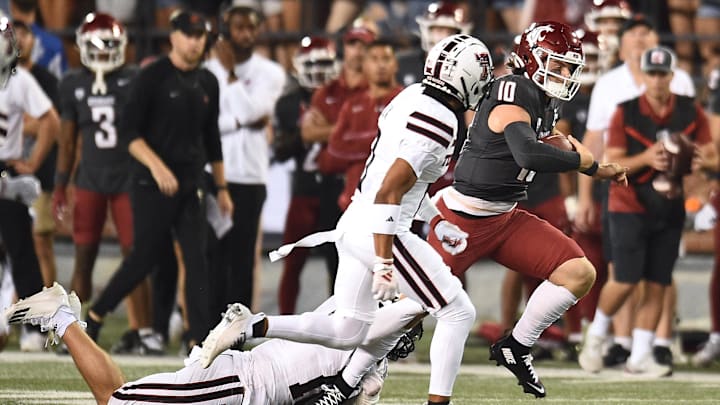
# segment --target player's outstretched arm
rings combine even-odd
[[[76,321],[68,327],[63,336],[63,341],[65,342],[78,370],[90,388],[97,403],[102,405],[107,404],[113,392],[119,388],[125,383],[124,378],[119,368],[112,360],[109,355],[96,344],[85,332]]]
[[[373,269],[373,282],[372,291],[376,300],[391,300],[397,293],[398,286],[396,281],[393,277],[393,272],[392,268],[393,260],[392,252],[393,240],[400,214],[400,203],[402,198],[415,183],[417,179],[415,172],[408,162],[402,159],[396,159],[386,174],[376,196],[372,209],[371,218],[374,236],[374,243],[376,258],[376,262]]]

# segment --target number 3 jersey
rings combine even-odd
[[[481,103],[472,121],[455,170],[454,188],[464,195],[494,202],[515,202],[527,199],[527,188],[536,173],[518,166],[506,142],[504,134],[493,132],[488,125],[489,115],[496,106],[507,104],[516,105],[524,109],[530,115],[531,125],[540,138],[549,135],[557,120],[558,114],[557,102],[552,100],[530,80],[520,75],[505,75],[496,80]]]
[[[397,159],[402,159],[410,165],[417,178],[416,182],[401,200],[401,212],[398,224],[398,232],[407,231],[429,186],[446,172],[452,155],[456,138],[458,124],[455,112],[437,99],[427,94],[423,84],[414,84],[399,93],[381,113],[378,123],[378,134],[371,147],[371,151],[352,203],[342,221],[352,221],[347,224],[367,224],[367,212],[361,209],[373,203],[388,170]],[[356,213],[350,215],[351,210]]]
[[[74,122],[81,138],[82,149],[75,182],[78,187],[99,193],[112,194],[128,191],[129,181],[129,164],[131,158],[127,150],[127,146],[119,142],[123,119],[123,108],[127,102],[130,92],[131,82],[138,72],[137,68],[124,66],[105,75],[107,94],[93,94],[91,90],[95,79],[95,74],[87,69],[74,70],[65,75],[60,84],[61,116],[63,121]]]

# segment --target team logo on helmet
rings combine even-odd
[[[546,25],[542,26],[532,26],[526,36],[528,44],[532,47],[536,46],[538,42],[545,40],[546,36],[545,34],[554,31],[553,27]]]

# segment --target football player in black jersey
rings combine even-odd
[[[118,139],[119,126],[123,119],[122,107],[127,101],[131,82],[138,69],[125,64],[125,51],[127,35],[123,26],[112,16],[102,13],[89,13],[77,30],[76,41],[84,68],[67,72],[60,84],[61,114],[61,130],[53,203],[57,217],[62,218],[67,208],[66,190],[75,162],[77,142],[81,140],[81,155],[75,175],[75,203],[73,211],[73,237],[75,245],[75,267],[71,285],[83,302],[90,301],[92,290],[92,274],[109,205],[123,255],[127,255],[131,247],[133,236],[131,207],[129,197],[129,169],[130,155]],[[138,329],[149,327],[149,284],[143,283],[128,298],[130,333],[134,335]],[[145,338],[150,343],[144,352],[157,353],[161,347]]]
[[[550,224],[517,207],[517,202],[527,199],[527,188],[536,172],[580,171],[588,175],[626,183],[625,168],[613,163],[598,164],[587,149],[572,137],[567,137],[577,151],[565,151],[537,140],[550,134],[557,119],[559,101],[572,99],[580,85],[579,76],[585,63],[581,43],[569,26],[554,22],[533,23],[522,35],[511,57],[513,73],[497,79],[487,93],[476,114],[456,167],[454,184],[438,193],[438,207],[443,215],[469,233],[468,249],[457,255],[445,254],[433,232],[428,239],[455,273],[462,273],[480,258],[489,257],[513,270],[545,280],[535,291],[528,302],[526,310],[511,333],[491,346],[491,357],[516,375],[525,392],[541,397],[547,394],[534,369],[530,349],[541,333],[589,290],[595,280],[595,270],[576,243]]]

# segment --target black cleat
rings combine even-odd
[[[611,368],[625,365],[627,360],[630,355],[630,351],[626,349],[619,344],[613,344],[608,350],[607,354],[603,358],[603,365],[607,368]]]
[[[86,330],[87,335],[95,342],[99,342],[98,341],[100,330],[103,326],[102,322],[98,322],[93,319],[88,315],[86,322],[87,323]]]
[[[110,353],[113,354],[136,354],[138,350],[140,344],[140,340],[139,335],[137,330],[126,330],[120,338],[111,348]]]
[[[533,358],[530,352],[530,348],[520,344],[509,334],[502,338],[490,347],[490,360],[495,360],[498,366],[503,366],[515,375],[518,380],[518,385],[522,386],[525,393],[533,394],[537,398],[546,397],[546,390],[536,373],[532,363]]]
[[[323,384],[319,393],[308,402],[309,404],[318,405],[342,405],[347,398],[340,390],[335,384]]]
[[[656,362],[662,365],[668,366],[671,368],[670,375],[672,374],[673,360],[673,355],[671,349],[667,347],[661,346],[653,346],[653,356]]]

